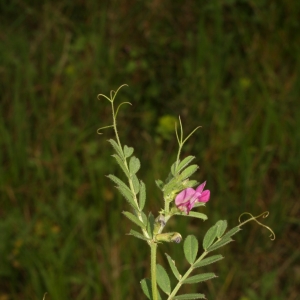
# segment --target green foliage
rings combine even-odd
[[[123,212],[124,215],[134,223],[139,226],[143,229],[146,229],[146,225],[137,218],[136,216],[129,212]]]
[[[134,148],[132,147],[128,147],[126,144],[124,147],[124,154],[125,158],[129,158],[133,153],[134,152]]]
[[[139,198],[139,204],[140,210],[143,210],[145,205],[146,199],[146,188],[145,184],[141,181],[140,181]]]
[[[135,204],[134,196],[132,192],[128,186],[121,180],[115,176],[113,175],[108,175],[107,177],[109,178],[116,183],[117,183],[117,185],[116,187],[128,202],[134,209],[138,210],[138,207],[136,203]]]
[[[215,225],[209,229],[205,235],[203,241],[203,249],[206,250],[212,245],[214,241],[217,237],[218,226]]]
[[[227,221],[225,220],[221,220],[217,222],[216,225],[218,227],[217,230],[217,238],[220,238],[224,233],[227,227]]]
[[[152,298],[151,282],[150,279],[146,278],[146,279],[141,280],[141,286],[144,293],[147,297],[147,298],[151,300]]]
[[[130,158],[129,165],[130,174],[132,174],[132,175],[137,173],[140,168],[140,163],[139,159],[134,156]]]
[[[148,239],[143,235],[141,233],[137,232],[136,231],[131,229],[129,233],[129,235],[131,235],[139,239],[141,239],[146,241],[150,240]]]
[[[203,220],[207,220],[207,216],[205,214],[192,211],[190,211],[188,215],[184,213],[178,212],[177,212],[174,214],[179,215],[187,217],[193,217],[198,218]]]
[[[179,163],[179,161],[177,161],[172,165],[171,169],[173,176],[175,176],[183,169],[188,166],[195,157],[193,156],[188,156],[185,158]]]
[[[116,160],[118,164],[119,165],[126,176],[127,177],[131,176],[130,175],[129,171],[126,167],[123,160],[121,159],[119,155],[115,154],[113,155],[112,155]]]
[[[213,273],[202,273],[204,274],[200,274],[193,276],[192,276],[183,281],[183,284],[193,284],[198,283],[212,279],[216,277],[217,276]]]
[[[140,284],[141,284],[142,289],[144,293],[147,297],[147,298],[151,300],[154,298],[152,298],[151,281],[151,280],[147,278],[142,280],[141,280]],[[161,300],[162,299],[158,291],[158,300]]]
[[[152,213],[150,212],[148,216],[147,231],[150,237],[153,238],[153,234],[154,230],[155,219]]]
[[[170,295],[171,291],[171,285],[169,277],[167,273],[163,267],[159,264],[156,265],[157,271],[157,282],[159,286],[162,290],[162,291],[168,295]]]
[[[188,236],[187,236],[184,242],[184,251],[185,257],[190,264],[193,264],[196,258],[198,251],[198,241],[194,235],[190,235]]]
[[[108,140],[108,141],[112,146],[121,159],[125,158],[124,157],[124,154],[121,147],[119,146],[115,140],[111,139]]]
[[[178,271],[178,270],[175,264],[175,261],[171,259],[171,257],[167,254],[165,253],[166,256],[168,260],[168,262],[173,273],[177,280],[180,280],[182,276],[180,274]]]
[[[211,264],[220,260],[224,258],[222,255],[214,255],[212,256],[211,256],[199,261],[192,266],[195,268],[197,268],[205,266]]]

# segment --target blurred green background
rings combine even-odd
[[[120,135],[123,142],[134,147],[143,167],[138,176],[147,184],[148,198],[146,212],[155,212],[162,207],[161,195],[154,183],[154,179],[164,179],[175,158],[177,147],[173,127],[174,121],[180,114],[186,134],[198,125],[203,125],[184,148],[183,155],[196,155],[200,169],[196,176],[199,181],[207,180],[207,188],[211,190],[211,200],[203,211],[210,218],[205,222],[183,218],[169,224],[169,229],[181,232],[183,236],[193,233],[199,238],[219,219],[227,219],[230,227],[236,226],[239,214],[246,211],[256,214],[269,210],[271,215],[262,222],[273,228],[277,236],[273,243],[269,238],[269,231],[249,222],[236,237],[236,241],[220,251],[227,259],[208,268],[219,277],[203,284],[185,287],[181,290],[204,292],[210,300],[300,299],[300,204],[299,200],[300,134],[300,1],[242,0],[178,1],[164,0],[143,1],[59,0],[13,0],[0,2],[0,75],[1,79],[0,158],[0,300],[41,299],[48,291],[47,300],[82,299],[144,299],[138,282],[149,274],[149,250],[145,243],[127,235],[132,225],[120,212],[128,207],[105,175],[111,173],[123,177],[111,155],[113,151],[107,141],[114,133],[107,129],[102,136],[96,134],[97,129],[112,122],[109,102],[95,98],[100,93],[107,94],[125,82],[130,86],[119,91],[118,101],[132,101],[133,107],[123,107],[119,114]],[[165,251],[175,258],[179,271],[186,268],[181,245],[161,245],[158,259],[162,265],[166,264]]]

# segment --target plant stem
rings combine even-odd
[[[154,300],[158,300],[157,286],[156,273],[156,259],[157,247],[157,243],[153,242],[150,244],[151,250],[151,277],[152,295],[152,299]]]
[[[209,252],[204,251],[200,257],[194,262],[184,275],[179,281],[177,285],[175,287],[172,292],[169,296],[167,300],[172,300],[176,295],[178,291],[182,285],[185,279],[187,279],[190,274],[194,269],[194,264],[195,264],[203,259],[208,253]]]
[[[122,151],[123,148],[119,137],[117,129],[116,114],[114,107],[114,103],[115,102],[111,101],[112,110],[113,126],[117,142],[117,143]],[[129,186],[134,196],[134,202],[136,203],[137,207],[139,207],[138,202],[135,191],[134,192],[133,183],[131,178],[129,175],[128,180]],[[121,157],[125,166],[129,173],[129,169],[128,164],[125,157]],[[143,221],[141,214],[139,210],[135,210],[136,213],[140,221],[144,222]],[[148,238],[150,237],[145,229],[142,229],[142,231],[145,237]]]

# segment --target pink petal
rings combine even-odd
[[[204,202],[204,203],[208,201],[209,201],[210,197],[210,192],[209,190],[205,190],[198,199],[198,202]]]
[[[195,193],[195,190],[192,188],[188,188],[182,191],[176,196],[175,201],[176,206],[180,206],[180,205],[185,203],[188,202]]]
[[[189,214],[190,210],[192,210],[192,208],[193,208],[196,201],[194,201],[192,202],[191,200],[187,206],[187,212],[185,213]]]
[[[196,192],[200,193],[201,194],[206,184],[206,181],[204,182],[200,185],[197,187]]]

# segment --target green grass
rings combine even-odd
[[[196,287],[186,287],[205,293],[209,299],[223,300],[298,299],[300,285],[299,270],[300,253],[297,244],[299,232],[300,103],[300,55],[299,20],[300,4],[296,1],[211,1],[207,3],[195,1],[123,1],[33,1],[15,1],[1,4],[0,83],[1,98],[0,105],[0,200],[0,299],[41,299],[47,291],[46,300],[79,299],[143,299],[139,281],[149,274],[149,248],[126,234],[132,226],[120,213],[128,206],[105,176],[109,173],[122,174],[110,156],[112,152],[106,140],[113,135],[108,129],[102,137],[96,134],[96,129],[111,123],[110,109],[106,102],[96,100],[97,93],[106,93],[124,83],[130,84],[119,93],[119,101],[131,101],[133,106],[124,108],[119,115],[120,135],[125,144],[133,146],[142,162],[140,177],[147,183],[148,197],[147,209],[154,212],[161,208],[160,196],[153,179],[163,179],[175,158],[176,140],[170,138],[169,127],[158,129],[162,117],[169,115],[182,118],[185,132],[202,125],[184,149],[183,155],[194,154],[200,167],[197,180],[205,180],[213,195],[205,210],[210,219],[204,223],[182,219],[169,225],[184,235],[192,233],[199,237],[219,218],[228,220],[231,226],[235,226],[240,213],[247,211],[257,214],[269,209],[270,217],[263,221],[277,233],[275,243],[268,240],[268,232],[250,224],[236,237],[236,242],[222,251],[226,259],[214,267],[218,279]],[[182,270],[187,266],[180,262],[182,251],[181,245],[162,245],[158,259],[165,265],[164,251],[170,253]]]

